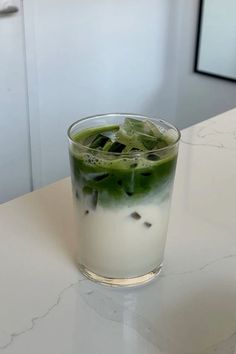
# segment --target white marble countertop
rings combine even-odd
[[[110,288],[92,283],[81,275],[73,262],[73,218],[70,185],[69,178],[0,206],[0,353],[7,354],[150,354],[236,354],[236,109],[182,131],[180,149],[165,259],[164,269],[160,276],[151,283],[141,287],[124,289]]]

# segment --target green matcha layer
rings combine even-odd
[[[174,143],[160,131],[153,123],[138,121],[127,118],[123,126],[120,127],[117,125],[86,129],[73,136],[73,141],[79,143],[75,148],[71,147],[70,152],[70,157],[72,173],[72,179],[74,184],[75,194],[78,199],[86,198],[90,199],[92,208],[95,208],[97,204],[104,206],[115,205],[119,205],[120,203],[131,204],[148,196],[154,198],[159,193],[167,196],[173,181],[177,155],[176,151],[164,149]]]

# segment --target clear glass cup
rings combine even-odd
[[[68,130],[71,176],[75,209],[75,216],[77,227],[78,255],[78,265],[81,272],[92,280],[114,286],[130,286],[144,283],[154,278],[160,271],[162,267],[169,215],[169,211],[177,157],[180,134],[179,130],[165,121],[139,115],[127,114],[105,114],[85,118],[73,123]],[[102,152],[85,146],[74,140],[75,136],[82,131],[89,128],[97,128],[112,125],[121,125],[126,117],[138,119],[142,121],[148,119],[158,126],[164,136],[170,138],[171,142],[168,146],[147,152],[134,151],[127,153]]]

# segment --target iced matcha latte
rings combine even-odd
[[[135,115],[107,114],[83,119],[73,124],[68,131],[72,182],[77,226],[78,252],[78,262],[80,270],[91,279],[112,285],[133,285],[146,282],[154,277],[161,269],[166,238],[170,203],[178,149],[178,143],[180,135],[177,129],[163,121]]]

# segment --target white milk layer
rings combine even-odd
[[[169,210],[169,203],[166,199],[158,204],[139,204],[136,206],[127,206],[111,208],[104,208],[98,205],[95,211],[91,210],[86,213],[85,207],[77,201],[76,218],[78,222],[78,262],[89,270],[101,276],[115,278],[127,278],[141,276],[153,270],[162,263],[166,238]],[[136,218],[131,216],[132,213],[140,214],[141,218],[135,214]]]

